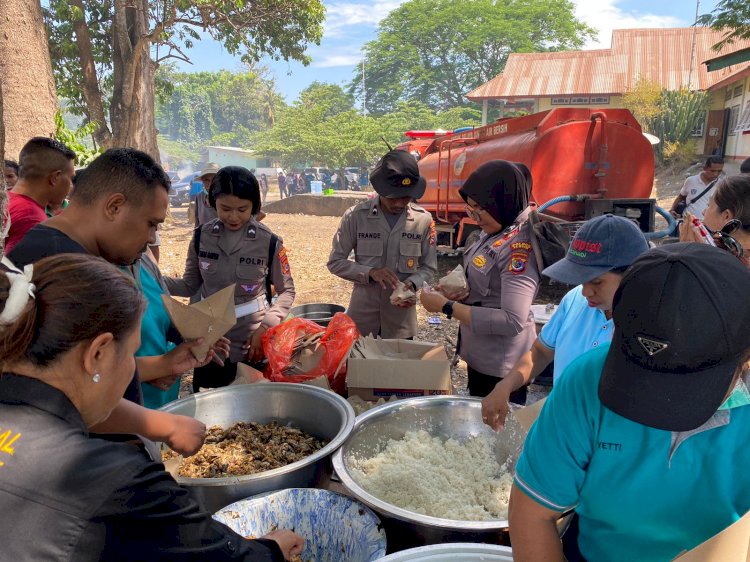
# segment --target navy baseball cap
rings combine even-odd
[[[688,431],[701,426],[711,418],[729,394],[736,374],[750,347],[750,301],[747,297],[750,273],[743,264],[728,252],[701,243],[679,243],[657,247],[645,253],[634,262],[626,273],[614,297],[613,316],[615,331],[599,383],[598,396],[607,408],[628,419],[647,426],[669,431]]]
[[[634,222],[626,218],[612,215],[604,215],[592,219],[584,223],[577,232],[571,242],[565,258],[544,269],[542,273],[556,281],[572,285],[578,285],[588,282],[613,269],[630,266],[636,258],[649,249],[649,245],[644,235]]]

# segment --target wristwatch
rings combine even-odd
[[[447,319],[451,319],[453,314],[453,306],[455,301],[448,301],[443,305],[442,309],[442,313],[446,314]]]

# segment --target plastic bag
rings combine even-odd
[[[441,289],[454,293],[467,290],[468,288],[468,283],[462,265],[459,265],[439,280],[438,285]]]
[[[392,293],[390,297],[390,303],[395,306],[407,303],[416,304],[416,293],[410,289],[407,289],[403,282],[399,282],[398,286]]]
[[[295,318],[271,328],[262,337],[262,343],[268,364],[264,374],[270,380],[276,382],[305,382],[325,375],[328,379],[331,389],[340,394],[345,392],[346,369],[345,364],[350,348],[360,335],[355,323],[350,317],[343,313],[336,313],[326,328],[308,320]],[[311,354],[315,356],[315,365],[307,364],[311,367],[303,373],[288,374],[292,366],[299,366],[300,357],[300,342],[309,339],[316,340]],[[310,336],[321,334],[319,339]],[[301,352],[312,350],[309,348]]]

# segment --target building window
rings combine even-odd
[[[586,96],[578,96],[576,97],[571,97],[570,101],[571,105],[582,105],[589,104],[590,102],[590,98]]]
[[[736,130],[738,123],[740,105],[736,105],[731,107],[728,127],[728,135],[736,135]]]
[[[739,132],[750,131],[750,101],[748,101],[742,114],[739,118],[734,132]]]
[[[590,99],[590,103],[593,104],[601,105],[605,105],[610,103],[610,98],[607,96],[601,96],[597,97],[591,97]]]
[[[732,99],[732,94],[733,90],[732,87],[727,87],[725,91],[725,101],[728,101]]]
[[[565,105],[570,104],[570,98],[568,97],[558,97],[556,98],[552,98],[551,100],[551,104],[554,105]]]
[[[734,89],[733,97],[736,98],[742,96],[743,90],[743,85],[741,84],[737,86]]]
[[[702,112],[696,122],[695,128],[692,130],[691,135],[693,137],[702,137],[704,134],[704,130],[706,122],[706,116],[707,118],[706,112]]]

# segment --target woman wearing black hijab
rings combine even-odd
[[[484,164],[471,174],[459,191],[466,204],[466,211],[477,223],[481,230],[479,240],[465,250],[463,264],[470,288],[462,294],[421,293],[421,303],[430,312],[441,312],[460,321],[458,352],[468,365],[468,386],[470,395],[483,397],[490,393],[499,379],[503,378],[530,347],[536,336],[534,321],[530,308],[538,287],[539,272],[532,252],[530,226],[527,222],[532,181],[528,168],[522,164],[496,160]],[[511,394],[510,401],[524,405],[526,398],[526,387]]]

